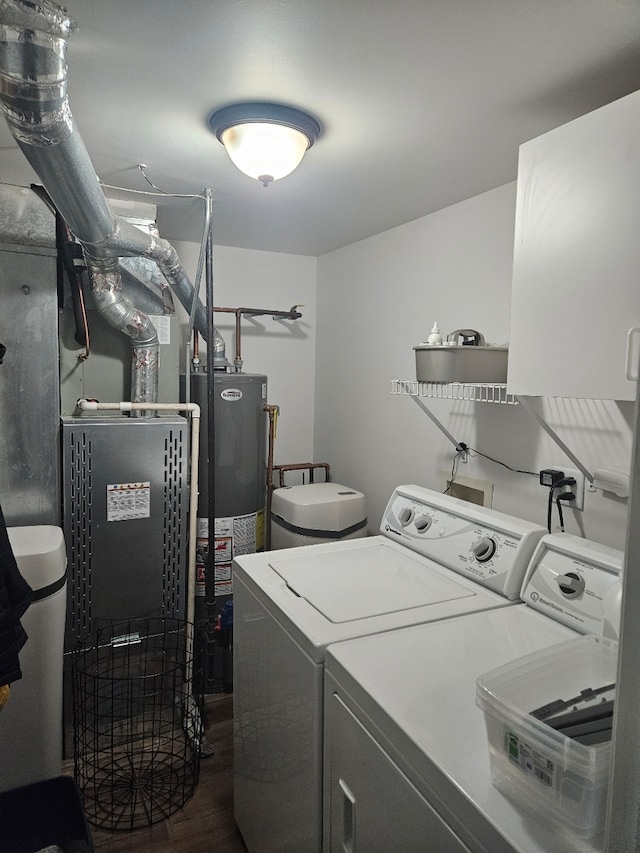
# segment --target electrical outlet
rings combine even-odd
[[[570,507],[574,509],[583,510],[584,506],[585,477],[579,470],[567,468],[563,465],[551,466],[563,471],[565,477],[573,477],[576,482],[575,486],[564,486],[561,491],[557,489],[556,494],[563,492],[572,491],[576,497],[575,501],[563,504],[565,509]]]

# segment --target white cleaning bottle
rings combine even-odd
[[[428,345],[442,345],[442,337],[441,337],[437,321],[436,321],[433,326],[431,333],[428,338]]]

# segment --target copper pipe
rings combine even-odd
[[[241,315],[239,311],[235,314],[235,346],[236,350],[235,354],[234,363],[237,371],[241,371],[243,363],[241,356]]]
[[[330,482],[330,467],[328,463],[293,463],[295,464],[278,465],[274,465],[273,470],[279,471],[279,486],[284,488],[284,475],[287,471],[300,470],[309,470],[310,483],[314,483],[314,469],[322,468],[325,472],[325,481]]]
[[[191,365],[191,370],[195,373],[200,372],[201,366],[199,350],[199,335],[198,330],[194,327],[192,331],[192,342]],[[187,368],[187,374],[189,369]]]
[[[279,406],[275,405],[267,404],[262,409],[268,413],[269,421],[268,444],[268,453],[266,477],[266,523],[265,538],[266,542],[265,549],[268,551],[271,547],[271,514],[272,494],[274,487],[272,482],[274,465],[273,464],[277,417],[279,413]]]
[[[301,305],[294,305],[288,311],[267,309],[261,309],[241,307],[240,308],[218,307],[213,307],[213,312],[227,313],[231,313],[235,315],[235,354],[234,365],[237,372],[240,372],[243,364],[241,354],[241,320],[242,316],[258,316],[269,315],[276,319],[298,319],[303,315],[296,310]]]

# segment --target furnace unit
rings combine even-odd
[[[111,622],[147,616],[164,616],[184,619],[187,593],[188,497],[188,421],[181,417],[128,417],[118,416],[63,418],[64,531],[68,557],[69,595],[65,644],[67,651],[75,650],[79,638]]]

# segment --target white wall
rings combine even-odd
[[[242,319],[241,334],[243,371],[247,373],[265,373],[268,378],[268,402],[281,407],[275,446],[275,462],[281,464],[313,461],[314,397],[316,328],[316,258],[219,246],[214,248],[214,305],[224,307],[246,307],[287,311],[295,304],[301,305],[302,318],[296,321],[276,320],[269,316]],[[232,364],[235,352],[235,315],[215,313],[215,324],[225,340],[227,357]],[[188,275],[195,281],[200,245],[195,243],[175,242],[174,246]],[[183,328],[187,325],[188,315],[178,306]],[[204,275],[200,288],[203,304],[205,300]],[[202,360],[206,364],[206,347],[203,342],[201,353]]]
[[[330,462],[334,480],[362,490],[366,494],[370,531],[375,531],[392,488],[399,483],[416,483],[442,491],[442,475],[451,469],[455,449],[410,398],[391,394],[391,379],[415,379],[414,346],[425,340],[435,319],[444,333],[469,326],[483,333],[488,342],[502,344],[508,340],[515,201],[514,183],[318,258],[315,459]],[[493,507],[546,525],[546,489],[538,484],[537,471],[549,467],[574,466],[521,406],[424,400],[456,438],[511,467],[536,473],[536,477],[514,473],[475,454],[458,467],[459,474],[495,483]],[[588,469],[606,467],[628,472],[630,460],[633,404],[548,398],[540,401],[540,411]],[[566,530],[617,547],[624,547],[627,501],[599,493],[586,493],[584,512],[565,510]],[[545,346],[545,334],[541,329],[540,345]]]

